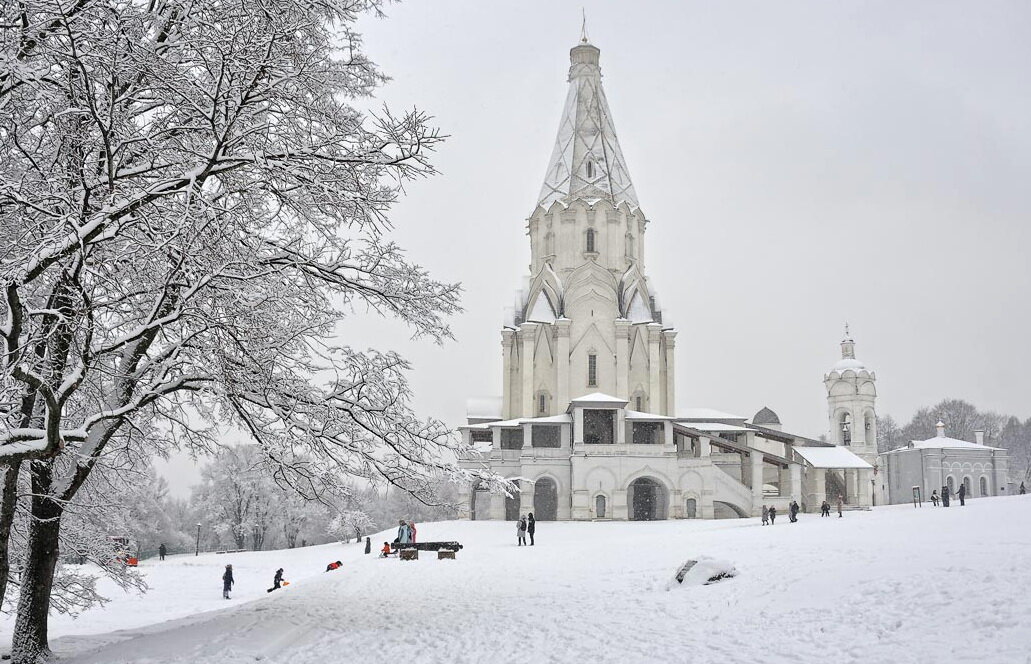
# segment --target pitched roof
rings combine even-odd
[[[768,407],[765,406],[753,416],[752,423],[757,425],[780,424],[779,416],[772,410]]]
[[[794,446],[793,450],[810,465],[815,468],[850,469],[871,469],[871,465],[846,448],[837,446],[827,447],[806,447]]]
[[[602,85],[599,61],[600,49],[588,43],[581,43],[570,50],[569,87],[556,141],[539,198],[538,204],[546,209],[556,202],[567,205],[573,200],[580,199],[592,204],[599,200],[607,200],[614,206],[625,203],[632,208],[638,208],[638,202],[615,131],[611,115]]]

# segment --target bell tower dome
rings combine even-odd
[[[841,342],[841,359],[834,364],[823,379],[827,391],[829,423],[830,427],[829,441],[837,445],[847,446],[855,453],[871,464],[875,464],[877,451],[876,392],[876,374],[867,368],[864,363],[856,358],[854,341],[851,337],[847,323],[844,337]]]

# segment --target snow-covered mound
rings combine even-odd
[[[738,572],[731,562],[706,556],[699,556],[697,560],[689,560],[681,566],[670,585],[670,589],[674,587],[708,585],[726,579],[735,577]]]
[[[916,664],[926,662],[1025,662],[1031,647],[1031,567],[1026,562],[1031,543],[1031,496],[972,500],[964,507],[941,508],[902,506],[847,513],[843,519],[801,515],[799,523],[760,527],[758,520],[567,523],[538,522],[535,547],[517,547],[511,522],[450,522],[418,524],[421,540],[457,540],[465,546],[454,561],[439,561],[430,554],[411,562],[365,556],[360,545],[334,545],[287,551],[171,559],[145,567],[154,590],[143,598],[116,596],[107,608],[90,612],[75,622],[55,618],[52,633],[63,664],[281,663],[328,664],[335,662],[618,662],[677,661],[733,663],[845,662]],[[666,592],[671,575],[685,560],[706,557],[731,561],[740,574],[731,581],[693,587],[688,592]],[[220,598],[221,568],[229,559],[237,570],[237,596],[228,602]],[[273,571],[282,565],[292,585],[266,595]],[[341,570],[324,572],[326,563],[343,560]]]

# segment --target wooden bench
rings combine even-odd
[[[438,560],[449,559],[453,560],[456,559],[456,553],[464,547],[456,541],[445,541],[445,542],[391,543],[392,550],[399,552],[401,560],[418,560],[418,551],[433,551],[437,552]]]

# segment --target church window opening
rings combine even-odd
[[[588,160],[586,164],[586,170],[588,179],[593,179],[594,177],[595,170],[593,161]]]
[[[588,387],[596,387],[598,383],[597,380],[597,355],[592,353],[588,355]]]
[[[589,228],[586,232],[586,252],[592,253],[596,251],[596,233],[594,229]]]
[[[583,439],[585,444],[614,444],[614,412],[610,410],[586,409],[583,412],[583,426],[584,430]]]
[[[487,430],[473,430],[471,433],[471,437],[473,442],[493,442],[493,436],[491,431]]]
[[[971,487],[971,478],[968,476],[964,477],[962,482],[965,488],[965,492],[966,496],[972,496]]]
[[[948,476],[946,479],[946,485],[950,493],[954,493],[955,489],[955,484],[954,480],[952,476]]]
[[[531,445],[535,448],[560,448],[560,427],[552,425],[533,425],[531,433],[532,440]]]
[[[632,440],[633,444],[660,444],[660,438],[661,424],[654,422],[634,422],[632,429]]]
[[[538,396],[538,406],[537,410],[539,415],[546,415],[547,411],[547,398],[545,393],[539,393]]]
[[[606,518],[606,497],[603,495],[598,495],[595,500],[595,514],[596,518]]]
[[[983,476],[979,479],[979,487],[981,496],[987,496],[989,495],[987,478]]]
[[[501,449],[515,450],[522,449],[523,445],[523,431],[521,427],[516,429],[502,429],[501,434]]]
[[[643,411],[642,404],[642,396],[639,395],[635,397],[635,410],[639,411],[639,412]]]
[[[696,499],[692,498],[688,498],[686,502],[686,517],[692,519],[697,518],[697,504]]]
[[[843,445],[850,445],[852,438],[852,425],[851,416],[848,412],[841,414],[839,421],[839,426],[841,434],[841,440]]]

